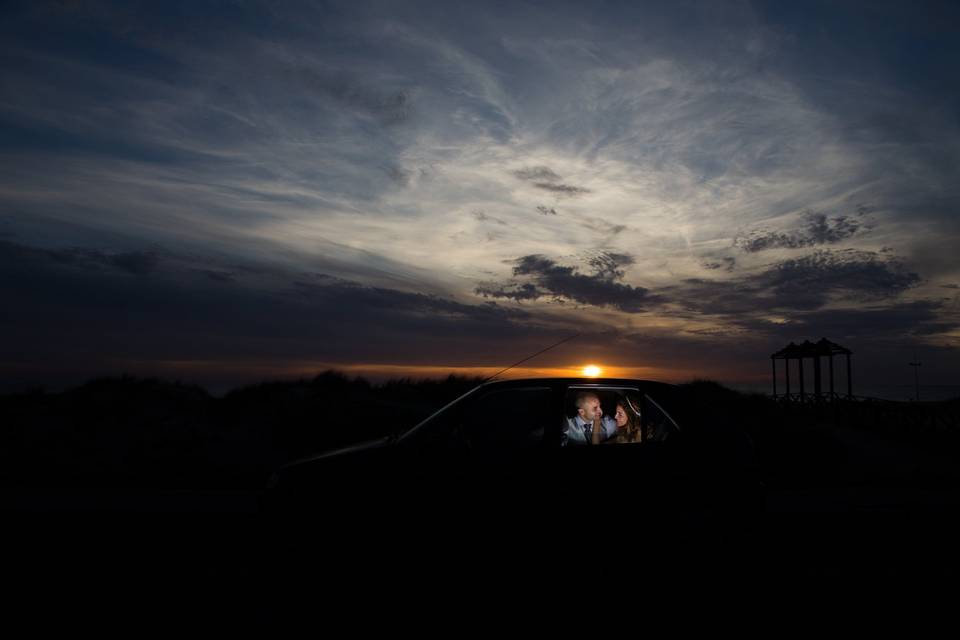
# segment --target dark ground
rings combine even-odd
[[[623,580],[641,602],[653,584],[658,598],[681,602],[692,594],[717,594],[751,603],[788,593],[825,594],[844,599],[857,594],[933,590],[953,594],[960,579],[960,472],[958,434],[945,422],[890,419],[891,406],[852,414],[819,408],[783,408],[760,396],[743,396],[706,381],[687,386],[695,402],[743,426],[754,439],[768,489],[764,513],[732,534],[721,524],[690,522],[677,529],[641,521],[635,529],[608,531],[602,523],[584,522],[584,531],[530,532],[493,520],[451,536],[423,522],[415,539],[411,522],[392,521],[345,543],[335,522],[292,552],[287,545],[296,536],[257,509],[269,470],[286,460],[411,425],[476,383],[456,378],[430,383],[403,381],[378,387],[330,373],[309,381],[260,385],[214,399],[196,387],[128,378],[98,381],[58,395],[38,392],[1,398],[3,486],[1,494],[8,610],[39,626],[111,621],[134,628],[192,624],[223,630],[275,629],[300,615],[328,619],[347,614],[348,607],[395,606],[408,599],[414,607],[482,603],[481,586],[492,584],[500,601],[531,602],[544,594],[559,608],[585,584],[604,585]],[[342,430],[339,420],[320,420],[335,403],[338,415],[365,415],[366,421]],[[956,403],[935,403],[922,410],[956,415]],[[600,537],[598,546],[581,541]]]

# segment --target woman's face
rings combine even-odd
[[[627,415],[623,407],[618,404],[614,416],[616,423],[617,427],[623,427],[627,425],[628,419]]]

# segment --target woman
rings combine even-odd
[[[618,399],[614,416],[617,427],[617,432],[612,441],[616,443],[639,443],[643,441],[641,424],[640,407],[639,401],[628,396],[624,396]]]

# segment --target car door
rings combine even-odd
[[[462,472],[472,485],[474,492],[480,495],[487,494],[495,499],[505,501],[522,501],[542,490],[542,475],[540,471],[550,441],[557,428],[561,410],[555,390],[548,386],[526,386],[495,389],[479,396],[464,412],[458,434],[464,452]]]
[[[618,401],[627,396],[641,400],[643,429],[658,435],[638,443],[616,444],[613,438],[599,445],[565,445],[557,450],[551,474],[557,502],[568,504],[573,512],[594,519],[598,517],[609,523],[611,518],[627,519],[644,509],[659,510],[677,507],[686,499],[689,473],[688,463],[684,458],[679,426],[663,405],[641,384],[634,386],[596,385],[569,385],[566,394],[566,416],[572,419],[576,409],[570,400],[580,392],[595,393],[601,396],[604,414],[611,415]]]
[[[415,480],[417,493],[449,509],[473,508],[481,503],[501,505],[505,510],[511,503],[521,504],[543,491],[542,475],[539,471],[548,443],[557,438],[562,411],[557,391],[549,385],[495,386],[480,390],[434,418],[409,440],[411,473]]]

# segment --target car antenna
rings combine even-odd
[[[582,335],[580,332],[563,339],[511,365],[491,376],[483,380],[480,384],[484,384],[490,381],[511,369],[545,352]]]

